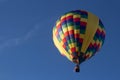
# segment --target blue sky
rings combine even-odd
[[[0,0],[0,80],[74,80],[118,80],[120,79],[119,74],[120,76],[120,56],[119,52],[120,48],[120,42],[119,44],[120,38],[119,33],[120,25],[120,20],[119,22],[120,14],[120,7],[119,5],[120,1],[118,0],[69,0],[71,1],[65,0]],[[91,59],[81,64],[81,72],[79,73],[75,73],[74,74],[73,69],[75,65],[64,57],[60,55],[58,50],[55,47],[52,40],[52,29],[58,17],[64,13],[72,10],[76,10],[77,9],[83,9],[91,12],[95,14],[100,17],[106,29],[106,38],[105,43],[99,53]]]

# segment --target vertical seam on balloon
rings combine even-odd
[[[63,44],[68,47],[68,49],[65,50],[68,51],[69,56],[70,54],[69,48],[70,49],[69,44],[66,37],[64,37],[66,40],[67,45]],[[63,20],[61,18],[63,17],[60,18],[60,22],[62,23],[65,21],[66,21],[66,16],[64,15],[62,16],[65,16],[65,20],[63,22],[61,22]],[[61,26],[63,33],[64,34],[65,34],[64,30],[63,29],[63,25]],[[64,24],[66,28],[67,30],[67,25],[65,24]],[[64,36],[65,36],[66,35],[64,35]]]
[[[94,41],[94,43],[93,47],[94,45],[95,47],[96,43],[94,40],[94,37],[98,28],[99,21],[98,17],[93,15],[90,13],[89,12],[89,16],[92,16],[95,17],[96,20],[93,21],[96,21],[96,24],[93,25],[91,24],[88,25],[92,27],[93,26],[95,26],[94,31],[93,30],[90,32],[89,33],[89,38],[85,40],[87,40],[87,43],[89,39],[89,44],[87,45],[86,43],[86,50],[85,51],[86,59],[90,58],[91,56],[95,54],[95,49],[93,50],[94,52],[88,54],[87,51],[87,50],[89,47],[89,45]],[[90,21],[90,17],[89,18]],[[94,33],[93,34],[93,32],[94,32]]]
[[[76,39],[80,39],[80,31],[81,30],[76,28],[78,27],[77,23],[77,20],[78,18],[80,23],[80,15],[76,14],[73,15],[74,26],[74,28],[75,26],[74,31],[75,40],[76,52],[78,56],[80,51],[79,41]],[[74,17],[76,16],[79,16],[79,18]],[[77,30],[78,30],[80,30],[78,31],[79,33],[77,33]],[[78,47],[78,52],[77,50]],[[75,19],[76,19],[76,20],[75,21]],[[79,26],[80,26],[80,25],[79,24]]]
[[[70,53],[70,56],[72,54],[71,49],[70,51],[72,44],[71,46],[72,41],[70,35],[69,30],[68,26],[69,28],[67,17],[68,12],[65,16],[66,18],[66,22],[68,34],[69,40],[67,40],[71,42],[68,44]]]

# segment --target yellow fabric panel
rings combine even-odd
[[[68,26],[68,31],[74,30],[74,27],[72,26]]]
[[[73,16],[73,13],[70,13],[66,14],[66,17],[71,16]]]
[[[69,48],[72,48],[72,45],[70,44],[68,44]]]
[[[86,22],[87,22],[87,19],[85,18],[81,18],[81,21]]]
[[[100,32],[104,30],[99,26],[98,25],[98,30],[99,28]]]
[[[100,49],[102,46],[102,42],[100,42]]]
[[[80,18],[80,15],[73,15],[73,18]]]
[[[65,18],[67,16],[63,15],[61,18],[61,20]]]
[[[101,41],[97,40],[96,43],[99,44],[100,42]]]
[[[54,29],[54,32],[58,31],[56,30],[58,29]]]
[[[76,47],[75,44],[76,43],[70,43],[69,45],[70,49],[74,47]]]
[[[60,25],[61,22],[59,20],[56,25],[56,26]]]
[[[74,28],[74,33],[76,34],[80,34],[80,30],[79,29],[75,30]]]
[[[69,50],[68,50],[71,56],[72,52],[69,48]]]
[[[74,45],[76,44],[75,43],[71,43],[72,48],[77,46]]]
[[[61,39],[64,39],[64,35],[62,34],[60,35]]]
[[[64,33],[68,31],[67,28],[63,28],[63,31]]]
[[[89,56],[89,59],[91,57],[93,53],[91,52],[86,53],[86,56]]]
[[[65,44],[61,41],[60,44],[63,45]]]
[[[61,54],[64,54],[71,62],[72,60],[72,59],[68,52],[62,47],[60,46],[62,46],[58,41],[54,34],[54,29],[53,31],[53,40],[56,47],[57,47]]]
[[[93,15],[92,13],[88,13],[88,19],[87,23],[86,30],[83,42],[81,50],[81,52],[85,53],[87,48],[88,48],[89,45],[93,38],[98,26],[97,26],[99,21],[98,17]]]

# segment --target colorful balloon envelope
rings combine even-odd
[[[58,49],[62,55],[66,56],[69,60],[77,64],[75,71],[76,69],[76,72],[79,72],[79,64],[87,60],[96,54],[96,53],[102,46],[104,42],[105,38],[105,31],[104,26],[99,18],[93,14],[89,12],[82,10],[74,10],[76,11],[72,11],[68,12],[61,16],[60,17],[56,22],[56,23],[53,29],[53,41],[55,45]]]

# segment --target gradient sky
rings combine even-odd
[[[118,0],[64,0],[0,0],[0,80],[120,80],[120,31],[119,33],[120,27],[120,1]],[[75,9],[83,9],[91,12],[95,14],[100,17],[106,29],[106,38],[105,43],[102,48],[98,54],[89,60],[81,64],[81,71],[82,72],[78,73],[73,72],[73,69],[75,65],[64,57],[60,55],[58,50],[55,47],[52,40],[52,29],[58,17],[66,12],[73,10],[77,10]]]

